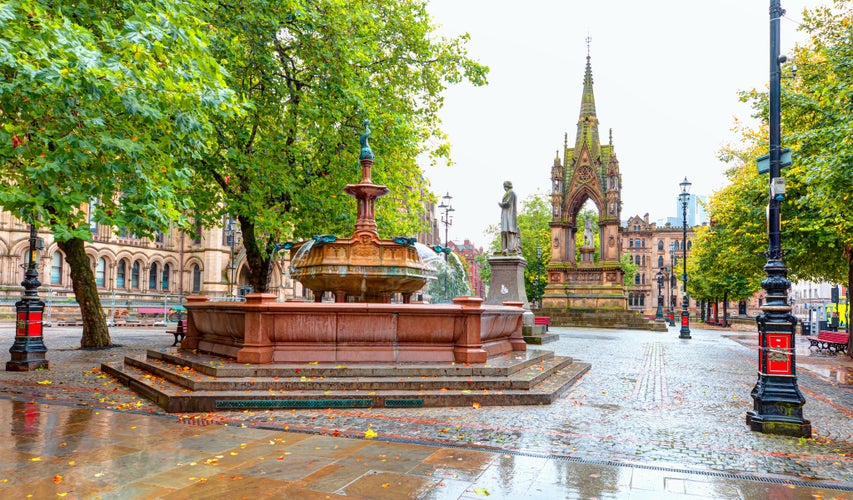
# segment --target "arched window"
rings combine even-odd
[[[659,240],[658,243],[658,250],[660,251],[664,250],[664,244],[663,240]]]
[[[643,274],[645,273],[641,274],[641,283],[644,284],[645,284],[645,274]]]
[[[642,259],[641,261],[643,266],[645,266],[645,255],[642,255]]]
[[[680,245],[678,240],[676,240],[672,242],[674,250],[678,251],[680,249]]]
[[[634,279],[635,284],[638,285],[640,284],[640,276],[639,274],[635,274]]]
[[[644,249],[645,247],[645,241],[644,237],[641,241],[641,245]]]
[[[634,241],[633,239],[629,239],[629,248],[633,248],[634,244],[633,246]]]
[[[658,266],[659,268],[663,268],[664,266],[664,260],[662,256],[659,256],[658,261]]]
[[[61,284],[62,282],[63,259],[61,253],[57,251],[53,254],[51,262],[51,267],[50,284]]]
[[[693,241],[689,240],[687,242],[687,249],[690,250],[691,250],[692,246],[692,242]]]
[[[165,263],[163,267],[162,278],[162,285],[161,289],[168,292],[170,284],[170,277],[169,279],[170,271],[170,265]]]
[[[105,287],[105,281],[106,263],[105,259],[102,257],[98,258],[96,268],[96,286],[100,288]]]
[[[640,294],[639,298],[640,300],[640,306],[644,306],[645,304],[645,294]]]
[[[192,293],[200,293],[201,275],[201,271],[199,265],[194,265],[192,269]]]
[[[148,286],[149,290],[157,290],[158,272],[158,267],[156,263],[152,263],[149,272],[149,282]]]
[[[139,289],[140,277],[140,265],[139,260],[133,263],[131,271],[131,289]]]
[[[126,262],[123,258],[119,263],[117,267],[116,282],[116,288],[125,288],[126,284]]]

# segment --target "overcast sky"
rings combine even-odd
[[[454,167],[423,167],[435,194],[451,193],[455,212],[449,234],[451,240],[471,239],[479,246],[488,246],[482,230],[499,221],[503,180],[511,180],[519,199],[550,190],[550,170],[558,148],[562,157],[564,133],[574,142],[587,52],[586,36],[592,37],[590,50],[597,112],[602,142],[606,142],[610,128],[623,179],[623,218],[649,213],[651,221],[675,215],[678,186],[685,176],[693,183],[693,194],[710,194],[725,184],[724,165],[717,160],[717,150],[736,138],[731,130],[735,117],[748,120],[750,108],[738,100],[737,91],[766,87],[769,76],[769,0],[718,0],[710,3],[686,0],[532,0],[525,2],[502,0],[429,0],[429,10],[442,35],[470,34],[469,55],[490,67],[489,86],[456,85],[448,90],[441,117],[451,142]],[[805,38],[796,30],[804,5],[818,5],[818,1],[781,0],[787,16],[781,20],[782,53]]]

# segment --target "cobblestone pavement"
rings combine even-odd
[[[368,431],[387,442],[498,450],[520,462],[550,458],[562,463],[634,466],[686,474],[695,473],[724,477],[728,474],[811,481],[834,487],[837,498],[853,492],[853,363],[849,358],[820,356],[808,351],[805,339],[798,339],[799,386],[808,400],[803,412],[813,426],[813,439],[795,439],[750,432],[745,424],[745,413],[753,406],[749,393],[756,380],[756,334],[693,328],[691,340],[679,340],[676,327],[667,332],[649,332],[562,328],[552,328],[561,340],[543,347],[591,363],[593,368],[559,400],[548,406],[346,410],[289,410],[226,412],[209,415],[180,415],[180,421],[200,424],[223,423],[249,427],[363,438]],[[99,351],[83,351],[73,348],[79,341],[79,329],[47,329],[45,341],[51,366],[49,371],[25,373],[0,372],[3,396],[16,400],[35,400],[57,404],[112,409],[144,414],[163,414],[161,410],[100,373],[99,362],[121,359],[124,355],[172,344],[162,329],[114,330],[113,339],[123,347]],[[0,325],[0,342],[12,343],[12,327]],[[575,467],[553,473],[564,477],[579,473]],[[738,498],[719,492],[707,496]]]

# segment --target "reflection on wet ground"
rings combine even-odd
[[[96,352],[50,350],[51,371],[39,373],[0,373],[0,498],[208,498],[237,497],[312,498],[736,498],[853,498],[853,393],[847,385],[852,364],[845,359],[813,355],[798,345],[799,382],[808,400],[804,412],[815,428],[815,439],[801,440],[748,432],[743,421],[755,375],[755,335],[736,336],[694,329],[692,341],[680,341],[675,334],[554,328],[561,340],[547,347],[592,363],[594,368],[560,400],[541,407],[504,407],[230,412],[212,415],[168,415],[94,369],[105,359],[119,358],[126,352],[141,352],[163,337],[162,332],[116,335],[125,348]],[[0,341],[12,339],[0,330]]]

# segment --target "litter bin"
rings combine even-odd
[[[801,326],[801,334],[805,336],[807,336],[811,334],[811,323],[807,321],[800,322]]]

